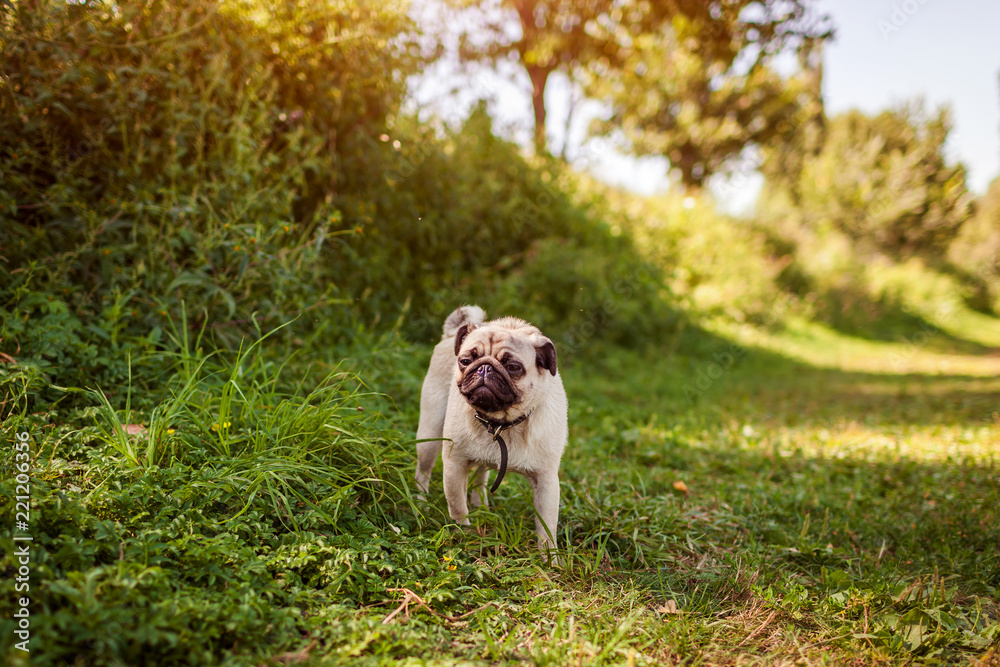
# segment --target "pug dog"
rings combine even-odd
[[[450,516],[461,525],[468,525],[468,506],[488,505],[487,484],[490,469],[500,471],[491,491],[495,491],[507,469],[525,475],[532,489],[539,546],[544,550],[555,548],[560,494],[558,471],[568,434],[567,399],[557,367],[556,346],[533,325],[512,316],[487,322],[484,311],[476,306],[464,306],[451,313],[444,323],[442,340],[436,345],[422,388],[418,431],[416,483],[421,495],[427,493],[433,468],[443,448],[443,483]],[[471,492],[468,485],[470,474],[474,475]]]

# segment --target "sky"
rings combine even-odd
[[[931,109],[947,104],[953,111],[953,130],[946,147],[948,158],[963,162],[969,170],[969,185],[979,194],[1000,174],[1000,0],[916,0],[887,2],[866,0],[823,0],[818,6],[832,16],[837,29],[836,39],[825,52],[824,91],[827,113],[833,114],[856,107],[871,113],[913,97],[923,97]]]
[[[1000,172],[1000,0],[818,0],[816,9],[831,16],[837,35],[824,49],[824,98],[828,116],[854,108],[873,113],[920,98],[930,111],[947,104],[952,110],[953,129],[946,146],[946,156],[967,166],[969,188],[979,195]],[[567,126],[572,89],[564,79],[557,76],[550,80],[546,93],[550,147],[558,154],[569,136],[567,156],[576,167],[589,170],[600,179],[648,195],[669,190],[668,165],[664,158],[630,158],[610,139],[586,139],[588,120],[603,111],[597,102],[578,102]],[[498,132],[529,146],[531,130],[530,85],[522,71],[483,72],[462,83],[460,93],[443,109],[439,106],[456,79],[445,62],[426,74],[414,95],[415,105],[455,118],[464,114],[473,99],[486,98]],[[733,213],[748,212],[752,207],[763,180],[749,169],[730,179],[716,178],[710,186],[721,209]]]

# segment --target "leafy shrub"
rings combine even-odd
[[[888,339],[900,339],[949,302],[953,308],[970,294],[968,276],[949,276],[956,272],[947,255],[964,232],[971,209],[962,165],[947,164],[943,151],[950,124],[946,109],[930,115],[918,103],[872,116],[853,110],[829,120],[823,143],[815,153],[806,155],[796,184],[769,181],[762,196],[758,223],[767,238],[768,251],[788,258],[777,278],[780,285],[802,299],[809,314],[844,331]]]
[[[299,315],[295,336],[337,340],[360,328],[386,329],[403,318],[405,334],[422,336],[437,330],[446,311],[462,302],[493,296],[522,264],[538,301],[567,281],[605,280],[595,273],[622,261],[614,253],[629,252],[627,243],[613,242],[600,218],[608,209],[580,203],[560,166],[526,159],[516,145],[496,138],[484,106],[475,110],[463,127],[441,136],[398,111],[407,77],[426,59],[407,17],[397,10],[333,0],[319,8],[297,0],[268,6],[222,0],[212,3],[119,3],[114,11],[100,3],[19,5],[0,20],[5,95],[0,95],[0,152],[8,166],[0,177],[0,243],[5,248],[0,295],[2,351],[20,360],[35,360],[51,382],[64,387],[125,384],[130,360],[148,365],[149,353],[164,349],[173,323],[204,334],[205,345],[228,347]],[[587,252],[589,265],[548,285],[532,259],[543,239],[570,239]],[[594,304],[607,300],[606,285],[589,295]],[[552,313],[577,313],[563,304]],[[148,366],[137,377],[159,373]]]
[[[977,200],[975,214],[963,228],[961,233],[949,249],[949,259],[960,270],[972,289],[973,294],[972,305],[982,310],[1000,313],[1000,178],[993,181],[984,195]]]
[[[802,224],[811,229],[832,228],[846,235],[865,253],[878,252],[899,260],[914,256],[941,257],[969,215],[971,200],[965,185],[965,169],[960,165],[948,165],[944,155],[944,146],[950,127],[948,113],[944,109],[931,117],[917,104],[870,117],[858,111],[851,111],[830,120],[824,144],[818,154],[805,160],[799,188]]]
[[[408,317],[411,333],[422,336],[438,331],[447,311],[463,303],[490,295],[507,271],[525,261],[532,243],[545,238],[601,238],[599,217],[575,202],[557,164],[531,163],[516,145],[496,137],[484,104],[475,108],[463,127],[439,140],[413,119],[400,119],[384,143],[398,147],[384,163],[380,176],[342,205],[346,222],[363,232],[344,250],[345,259],[335,270],[341,281],[352,285],[351,293],[365,295],[359,304],[361,315],[369,320],[395,318],[402,302],[409,301],[412,317]]]
[[[661,268],[671,301],[680,305],[694,318],[720,318],[732,322],[770,326],[779,320],[785,311],[780,289],[774,281],[786,260],[780,253],[773,257],[765,242],[765,236],[748,222],[716,213],[710,199],[670,195],[648,198],[612,193],[611,200],[626,214],[617,216],[618,224],[634,241],[645,261]]]
[[[619,246],[615,251],[566,239],[542,240],[532,246],[525,261],[503,283],[495,315],[514,314],[530,319],[554,339],[559,353],[569,358],[586,356],[586,349],[595,338],[635,348],[650,344],[673,346],[680,323],[680,317],[665,283],[662,269],[630,250],[627,242],[610,238],[607,243]]]
[[[253,332],[253,320],[282,322],[309,308],[329,312],[340,300],[337,287],[322,276],[323,249],[342,219],[330,196],[361,153],[358,143],[377,132],[401,98],[405,77],[419,57],[405,34],[411,25],[401,12],[335,0],[318,9],[309,3],[252,4],[222,0],[218,2],[138,3],[20,3],[0,17],[0,87],[0,158],[6,166],[0,177],[0,244],[5,250],[0,269],[3,350],[20,359],[34,359],[62,385],[121,382],[129,350],[138,356],[157,342],[157,333],[188,304],[193,328],[208,324],[214,341],[229,345]]]
[[[941,262],[915,256],[900,262],[885,255],[864,253],[844,234],[834,229],[811,230],[787,224],[778,228],[765,229],[769,251],[787,258],[776,278],[778,284],[796,297],[797,308],[809,317],[826,323],[843,332],[884,340],[907,340],[917,331],[936,331],[964,309],[964,303],[971,292],[969,283],[963,276],[957,275]],[[776,211],[773,197],[769,202],[771,216]]]

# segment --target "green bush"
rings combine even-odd
[[[636,253],[626,241],[609,238],[607,244],[618,247],[614,249],[563,239],[542,240],[532,246],[525,261],[504,282],[500,294],[498,315],[509,313],[519,315],[531,320],[553,338],[563,359],[585,356],[588,345],[597,339],[637,348],[650,344],[670,346],[675,342],[680,323],[680,315],[666,286],[663,270]]]
[[[337,0],[322,5],[292,1],[269,5],[222,0],[218,2],[136,3],[20,3],[0,17],[0,146],[0,242],[5,252],[0,267],[0,344],[8,355],[38,362],[61,385],[123,382],[128,351],[136,358],[158,342],[158,332],[187,307],[192,328],[209,324],[212,339],[227,346],[252,333],[254,321],[282,322],[310,309],[329,314],[340,300],[341,288],[323,273],[323,246],[340,233],[341,215],[332,195],[360,158],[365,139],[377,134],[402,97],[406,72],[413,72],[420,55],[406,34],[413,27],[400,11]]]
[[[786,310],[781,288],[776,283],[776,276],[787,262],[782,253],[772,253],[766,242],[766,236],[750,222],[718,213],[710,198],[672,194],[653,197],[645,197],[606,190],[598,190],[608,198],[606,218],[614,221],[610,232],[622,246],[636,248],[632,252],[618,251],[624,264],[637,263],[653,268],[661,299],[692,320],[706,319],[766,326],[779,322]],[[638,311],[647,313],[655,320],[662,319],[644,298],[640,297]]]
[[[864,252],[878,252],[896,259],[905,259],[915,255],[941,258],[969,215],[971,199],[965,186],[965,169],[960,165],[948,165],[944,155],[944,146],[950,127],[947,110],[930,116],[918,105],[885,112],[873,117],[853,110],[830,120],[824,146],[816,156],[806,159],[800,183],[802,223],[813,230],[828,226],[845,234]]]
[[[777,278],[779,285],[801,298],[808,314],[847,332],[895,340],[925,323],[947,301],[954,310],[970,293],[968,276],[955,275],[955,261],[948,258],[958,239],[966,236],[971,198],[966,188],[964,167],[946,162],[943,148],[950,126],[946,109],[932,115],[916,104],[870,116],[854,110],[829,120],[822,146],[813,155],[806,155],[797,184],[769,181],[762,196],[758,224],[766,236],[768,252],[788,258]]]
[[[645,235],[650,238],[647,246],[655,249],[660,262],[672,266],[670,282],[674,292],[700,317],[768,327],[780,322],[786,312],[786,304],[775,278],[789,259],[782,254],[769,252],[763,234],[749,222],[719,214],[708,199],[689,199],[673,196],[651,201],[649,215],[645,216]]]
[[[984,195],[977,200],[975,214],[963,228],[961,233],[949,250],[949,259],[961,271],[971,288],[973,297],[971,305],[983,311],[1000,313],[1000,178],[993,181]]]
[[[562,182],[560,165],[530,162],[516,145],[496,137],[484,105],[475,108],[462,128],[440,139],[412,118],[400,118],[382,143],[394,149],[382,163],[377,176],[363,184],[341,203],[345,222],[360,233],[343,247],[343,257],[334,270],[359,298],[359,314],[368,321],[396,319],[402,303],[410,303],[410,332],[423,336],[440,329],[441,322],[450,310],[464,302],[490,295],[510,268],[524,262],[532,242],[546,238],[599,239],[605,233],[597,216],[572,200],[569,185]]]
[[[405,314],[403,331],[415,337],[437,331],[446,312],[465,301],[495,299],[521,267],[538,304],[580,288],[575,282],[608,281],[585,298],[601,306],[629,243],[614,241],[600,218],[608,210],[582,203],[560,164],[529,161],[514,144],[496,138],[483,105],[459,129],[440,135],[399,111],[407,76],[433,54],[424,54],[412,25],[399,10],[332,0],[321,7],[295,1],[268,6],[224,0],[210,3],[21,4],[0,19],[0,154],[8,167],[0,176],[0,350],[24,363],[34,363],[52,385],[113,387],[128,382],[130,364],[146,364],[134,382],[152,378],[154,353],[171,348],[179,325],[190,335],[204,330],[203,343],[224,348],[299,316],[294,336],[338,341],[357,329],[391,328]],[[569,247],[587,248],[578,272],[547,278],[533,260],[544,239],[574,239]],[[584,321],[565,303],[544,312],[565,321],[568,330]],[[669,328],[669,307],[641,308]]]

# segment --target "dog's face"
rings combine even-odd
[[[557,374],[555,346],[536,327],[516,318],[505,318],[477,326],[468,324],[461,325],[456,335],[455,346],[457,360],[456,381],[460,392],[469,403],[480,412],[498,414],[503,413],[512,418],[528,412],[544,393],[548,380]]]

